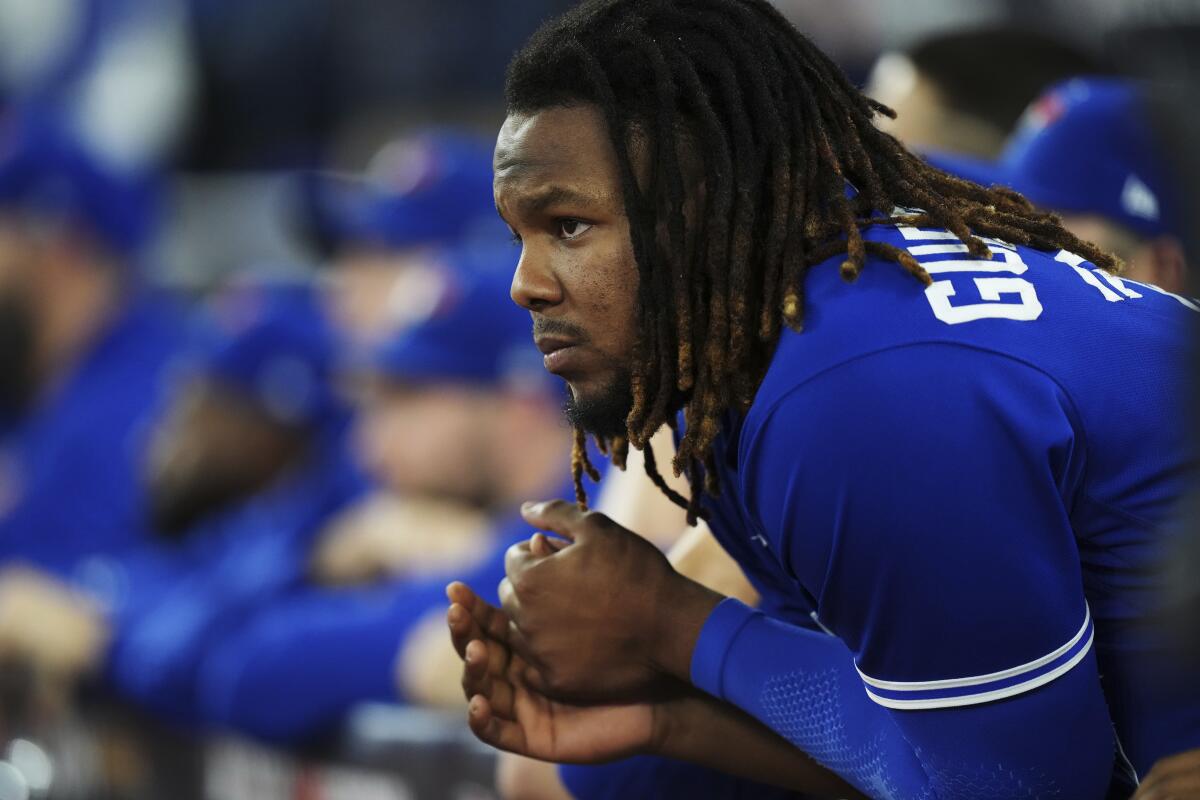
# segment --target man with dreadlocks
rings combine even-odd
[[[890,110],[860,95],[833,63],[762,0],[590,0],[542,28],[513,60],[507,79],[507,114],[494,157],[496,206],[523,246],[511,293],[530,313],[546,367],[570,385],[569,418],[578,431],[574,474],[589,472],[583,436],[594,435],[619,465],[628,447],[644,449],[647,472],[663,484],[647,441],[663,424],[677,427],[675,468],[690,477],[691,497],[671,496],[709,524],[764,596],[764,614],[679,577],[653,549],[611,520],[564,501],[525,505],[525,520],[544,531],[509,552],[497,610],[460,584],[450,586],[449,626],[464,663],[470,725],[481,739],[503,749],[558,762],[600,762],[635,753],[665,754],[796,789],[892,798],[1099,797],[1126,786],[1160,756],[1200,744],[1200,696],[1143,623],[1154,612],[1164,520],[1187,482],[1194,456],[1177,430],[1185,400],[1184,348],[1199,309],[1191,300],[1118,278],[1119,264],[1010,191],[981,188],[926,165],[872,123]]]

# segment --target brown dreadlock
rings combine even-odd
[[[864,227],[898,222],[949,229],[979,258],[992,258],[980,235],[1047,250],[1070,249],[1109,271],[1119,269],[1117,260],[1064,230],[1056,216],[1036,211],[1020,194],[1000,188],[987,189],[931,167],[873,124],[874,115],[896,113],[858,92],[841,70],[765,0],[590,0],[544,25],[515,57],[508,70],[506,96],[509,112],[527,113],[558,106],[593,103],[602,110],[618,155],[623,194],[639,276],[638,335],[631,371],[632,402],[625,439],[598,443],[622,467],[627,446],[645,450],[646,474],[696,521],[703,491],[718,492],[712,449],[723,414],[748,410],[785,324],[799,332],[804,322],[804,281],[809,267],[842,253],[841,277],[855,281],[869,255],[893,261],[927,285],[932,279],[908,252],[863,238]],[[686,472],[693,488],[688,500],[666,487],[647,441],[682,408],[686,427],[673,466],[676,474]],[[578,501],[586,504],[582,474],[595,475],[579,430],[572,460]],[[699,207],[689,220],[684,209],[690,200]]]

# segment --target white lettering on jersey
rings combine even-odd
[[[1097,275],[1083,266],[1085,259],[1078,255],[1065,250],[1060,250],[1055,256],[1055,260],[1069,265],[1083,280],[1087,284],[1097,290],[1104,299],[1110,302],[1121,302],[1126,298],[1102,283]]]
[[[1109,302],[1120,302],[1126,299],[1141,299],[1143,295],[1129,286],[1132,285],[1170,297],[1192,311],[1200,312],[1200,306],[1192,300],[1165,290],[1157,286],[1115,276],[1103,270],[1095,268],[1089,270],[1083,265],[1088,264],[1083,257],[1062,249],[1055,256],[1055,260],[1070,265],[1084,282],[1096,290]]]
[[[949,300],[957,293],[951,281],[936,281],[925,289],[926,296],[936,317],[947,324],[958,324],[984,319],[1007,319],[1019,321],[1033,321],[1041,315],[1043,308],[1032,283],[1022,278],[979,277],[974,279],[980,298],[988,302],[954,305]],[[1016,301],[1004,300],[1005,296],[1016,296]]]
[[[958,294],[952,280],[935,280],[924,292],[936,318],[947,324],[954,325],[983,319],[1036,320],[1044,309],[1031,282],[1019,277],[975,277],[973,281],[980,301],[951,302]],[[1029,269],[1013,245],[996,239],[981,237],[993,255],[993,260],[973,258],[934,260],[923,260],[919,257],[968,253],[968,248],[950,231],[897,225],[901,235],[912,244],[906,248],[930,275],[973,273],[1008,273],[1015,276],[1021,275]],[[922,245],[917,242],[936,242]]]

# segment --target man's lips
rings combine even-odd
[[[536,346],[543,354],[544,367],[550,373],[559,374],[569,368],[579,350],[579,344],[577,340],[554,336],[542,336],[535,339]]]

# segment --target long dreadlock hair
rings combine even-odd
[[[853,282],[870,254],[895,263],[927,286],[932,279],[907,251],[862,237],[868,226],[899,222],[944,228],[954,233],[976,258],[992,258],[981,235],[1047,250],[1066,248],[1109,270],[1119,270],[1119,261],[1064,230],[1056,216],[1037,211],[1020,194],[998,187],[984,188],[933,168],[873,124],[876,113],[894,117],[895,112],[858,92],[840,69],[765,0],[589,0],[542,26],[510,63],[505,96],[510,113],[530,113],[553,107],[592,103],[602,111],[616,151],[639,281],[637,304],[638,333],[631,370],[632,403],[624,437],[597,442],[622,468],[629,445],[644,450],[647,475],[696,522],[703,492],[719,492],[712,450],[724,414],[746,412],[764,375],[784,324],[799,332],[804,323],[804,284],[808,268],[842,253],[841,277]],[[664,424],[673,425],[681,407],[686,426],[673,463],[675,474],[686,473],[693,488],[688,499],[670,489],[659,471],[648,439]],[[587,504],[581,476],[596,473],[587,456],[585,434],[577,430],[572,464],[578,502]]]

